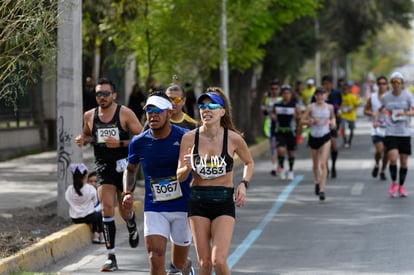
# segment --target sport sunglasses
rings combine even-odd
[[[169,97],[170,101],[175,103],[179,103],[183,101],[183,98],[181,97]]]
[[[156,114],[161,114],[164,110],[160,108],[156,107],[147,107],[145,111],[146,111],[147,114],[151,114],[155,113]]]
[[[97,97],[103,97],[101,96],[106,97],[107,97],[113,92],[109,91],[98,91],[100,92],[96,92],[95,95]]]
[[[201,110],[205,110],[208,106],[208,109],[212,110],[217,109],[222,107],[221,105],[216,103],[211,103],[211,102],[209,103],[203,103],[198,105]]]

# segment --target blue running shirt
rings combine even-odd
[[[191,174],[185,181],[178,184],[176,181],[176,172],[178,164],[180,145],[182,137],[188,130],[172,124],[169,136],[163,139],[157,139],[151,135],[151,129],[146,130],[140,134],[133,137],[129,146],[128,162],[136,166],[140,161],[144,172],[145,182],[145,188],[144,211],[169,212],[180,211],[187,212],[188,208],[188,200],[190,192],[190,183],[192,179]]]

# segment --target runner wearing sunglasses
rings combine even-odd
[[[231,117],[231,106],[229,101],[222,92],[220,88],[212,87],[199,97],[197,101],[200,110],[201,126],[185,134],[182,139],[177,174],[178,181],[184,180],[192,173],[191,192],[189,202],[188,216],[198,258],[200,274],[212,274],[212,269],[217,274],[230,274],[227,258],[235,223],[235,206],[242,207],[245,203],[247,189],[254,170],[254,163],[247,146],[242,136],[234,127]],[[236,153],[244,164],[243,177],[239,185],[233,186],[233,158]]]
[[[183,109],[186,103],[186,99],[185,94],[182,88],[178,84],[173,84],[166,89],[166,94],[169,98],[172,104],[173,108],[172,118],[171,116],[170,122],[181,127],[192,130],[196,128],[198,124],[196,120],[195,120],[183,111]]]
[[[191,175],[178,181],[176,174],[181,138],[189,130],[173,125],[170,121],[173,111],[173,107],[168,97],[164,92],[156,91],[149,96],[144,107],[149,129],[132,138],[129,148],[127,171],[124,178],[124,202],[127,206],[132,203],[130,193],[134,190],[136,182],[136,173],[140,162],[143,169],[145,182],[144,217],[144,237],[150,265],[150,274],[165,274],[165,268],[167,241],[171,239],[171,261],[166,274],[194,274],[188,255],[191,243],[191,233],[187,218],[188,203],[190,188]]]
[[[383,76],[379,76],[377,79],[378,91],[371,94],[366,103],[364,107],[364,115],[371,117],[372,122],[371,133],[371,138],[374,145],[375,149],[374,157],[375,165],[371,173],[375,179],[380,171],[380,179],[384,181],[386,180],[385,170],[387,166],[388,162],[387,157],[387,153],[385,148],[384,141],[386,125],[386,121],[385,114],[381,115],[378,120],[378,126],[374,128],[373,126],[375,121],[375,114],[381,106],[381,99],[383,95],[387,93],[388,89],[388,81],[387,77]]]
[[[376,128],[380,126],[380,115],[384,113],[386,126],[384,143],[387,151],[387,155],[389,162],[389,168],[392,184],[389,190],[389,195],[392,197],[404,197],[409,196],[404,187],[404,184],[407,173],[408,161],[408,156],[411,155],[411,117],[414,114],[413,109],[414,104],[412,95],[408,91],[403,88],[404,82],[404,76],[399,72],[395,72],[391,74],[390,79],[392,90],[381,97],[381,106],[379,110],[375,115],[374,127]],[[398,183],[397,180],[397,164],[398,158],[400,162],[399,177]]]
[[[93,144],[97,176],[98,192],[99,200],[102,205],[103,228],[108,258],[102,267],[100,271],[113,271],[118,269],[117,262],[115,255],[115,239],[116,235],[115,214],[115,198],[116,196],[119,204],[122,200],[121,194],[123,189],[122,184],[122,180],[123,172],[126,166],[126,158],[128,154],[128,147],[130,140],[130,135],[138,134],[142,131],[142,126],[133,111],[125,106],[121,106],[115,102],[117,95],[114,85],[109,79],[101,78],[95,88],[95,94],[98,107],[89,110],[84,113],[84,125],[82,134],[74,138],[79,147],[89,143]],[[134,248],[138,246],[139,240],[139,236],[135,220],[135,214],[131,205],[127,207],[120,205],[119,210],[122,217],[126,222],[129,235],[129,240],[130,246]]]

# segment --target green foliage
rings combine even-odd
[[[337,58],[340,66],[344,66],[346,54],[357,52],[361,47],[373,48],[366,45],[383,27],[388,22],[393,22],[405,27],[409,25],[413,5],[411,1],[393,0],[342,1],[336,0],[317,1],[313,0],[259,0],[253,1],[227,0],[227,13],[228,53],[230,70],[243,71],[257,64],[261,64],[265,70],[263,79],[277,77],[293,82],[298,76],[298,72],[308,58],[313,57],[317,45],[321,46],[324,71],[330,71],[332,59]],[[147,88],[155,78],[162,83],[171,83],[171,76],[175,74],[186,80],[202,77],[208,78],[211,70],[217,70],[221,61],[220,41],[222,0],[202,0],[198,1],[186,0],[98,0],[96,1],[83,1],[84,15],[84,45],[90,45],[88,51],[94,51],[104,43],[113,43],[116,49],[111,55],[112,60],[118,60],[121,64],[129,54],[134,53],[137,59],[139,75],[144,76]],[[315,39],[314,18],[316,10],[320,26],[321,37],[319,43]],[[384,58],[379,60],[380,67],[390,63]],[[380,70],[373,64],[368,67]],[[371,59],[371,63],[378,59]]]
[[[318,12],[321,29],[321,49],[324,54],[324,59],[325,67],[329,69],[332,58],[340,58],[341,65],[344,66],[346,55],[357,51],[362,46],[368,44],[370,40],[374,39],[378,32],[382,30],[387,23],[395,23],[405,28],[409,28],[410,21],[412,18],[413,7],[414,5],[412,1],[394,0],[375,0],[353,1],[335,1],[331,0],[324,3],[324,7]]]
[[[56,30],[57,24],[56,1],[22,0],[3,0],[0,4],[0,80],[2,84],[0,88],[0,99],[14,105],[20,93],[24,93],[26,85],[37,81],[39,77],[41,66],[51,64],[54,62],[56,54]]]
[[[411,32],[396,24],[388,24],[372,39],[370,40],[356,52],[351,55],[352,72],[351,79],[365,79],[367,72],[373,72],[375,76],[382,75],[389,75],[394,68],[400,66],[409,62],[408,56],[411,49],[412,42]]]
[[[221,36],[221,22],[222,0],[202,0],[198,1],[186,0],[131,0],[117,1],[116,5],[105,3],[108,1],[98,0],[103,4],[110,5],[112,12],[104,14],[98,22],[93,23],[98,25],[100,30],[99,39],[112,40],[118,50],[116,54],[124,57],[133,51],[138,61],[140,75],[146,75],[147,87],[154,75],[163,82],[170,82],[173,74],[189,79],[201,76],[208,77],[210,70],[218,68],[221,60],[220,42]],[[311,0],[290,1],[286,0],[265,0],[247,1],[233,0],[227,2],[227,14],[228,52],[230,68],[242,71],[261,61],[265,53],[263,46],[269,41],[276,30],[302,16],[312,14],[316,6],[315,1]],[[89,24],[91,20],[86,10],[83,22]],[[135,10],[126,16],[121,16],[125,10]]]

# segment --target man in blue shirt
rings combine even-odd
[[[178,182],[176,175],[181,139],[187,130],[170,123],[173,108],[169,98],[163,92],[154,92],[149,96],[144,109],[146,113],[149,129],[133,137],[129,146],[127,170],[124,175],[124,183],[123,204],[130,206],[133,202],[133,192],[135,188],[137,166],[140,162],[144,171],[145,185],[144,216],[144,231],[145,243],[149,258],[151,274],[159,274],[164,271],[167,243],[167,239],[171,238],[171,262],[170,269],[166,274],[174,274],[180,271],[184,274],[192,274],[191,262],[188,255],[192,237],[187,218],[191,176],[183,182]]]

